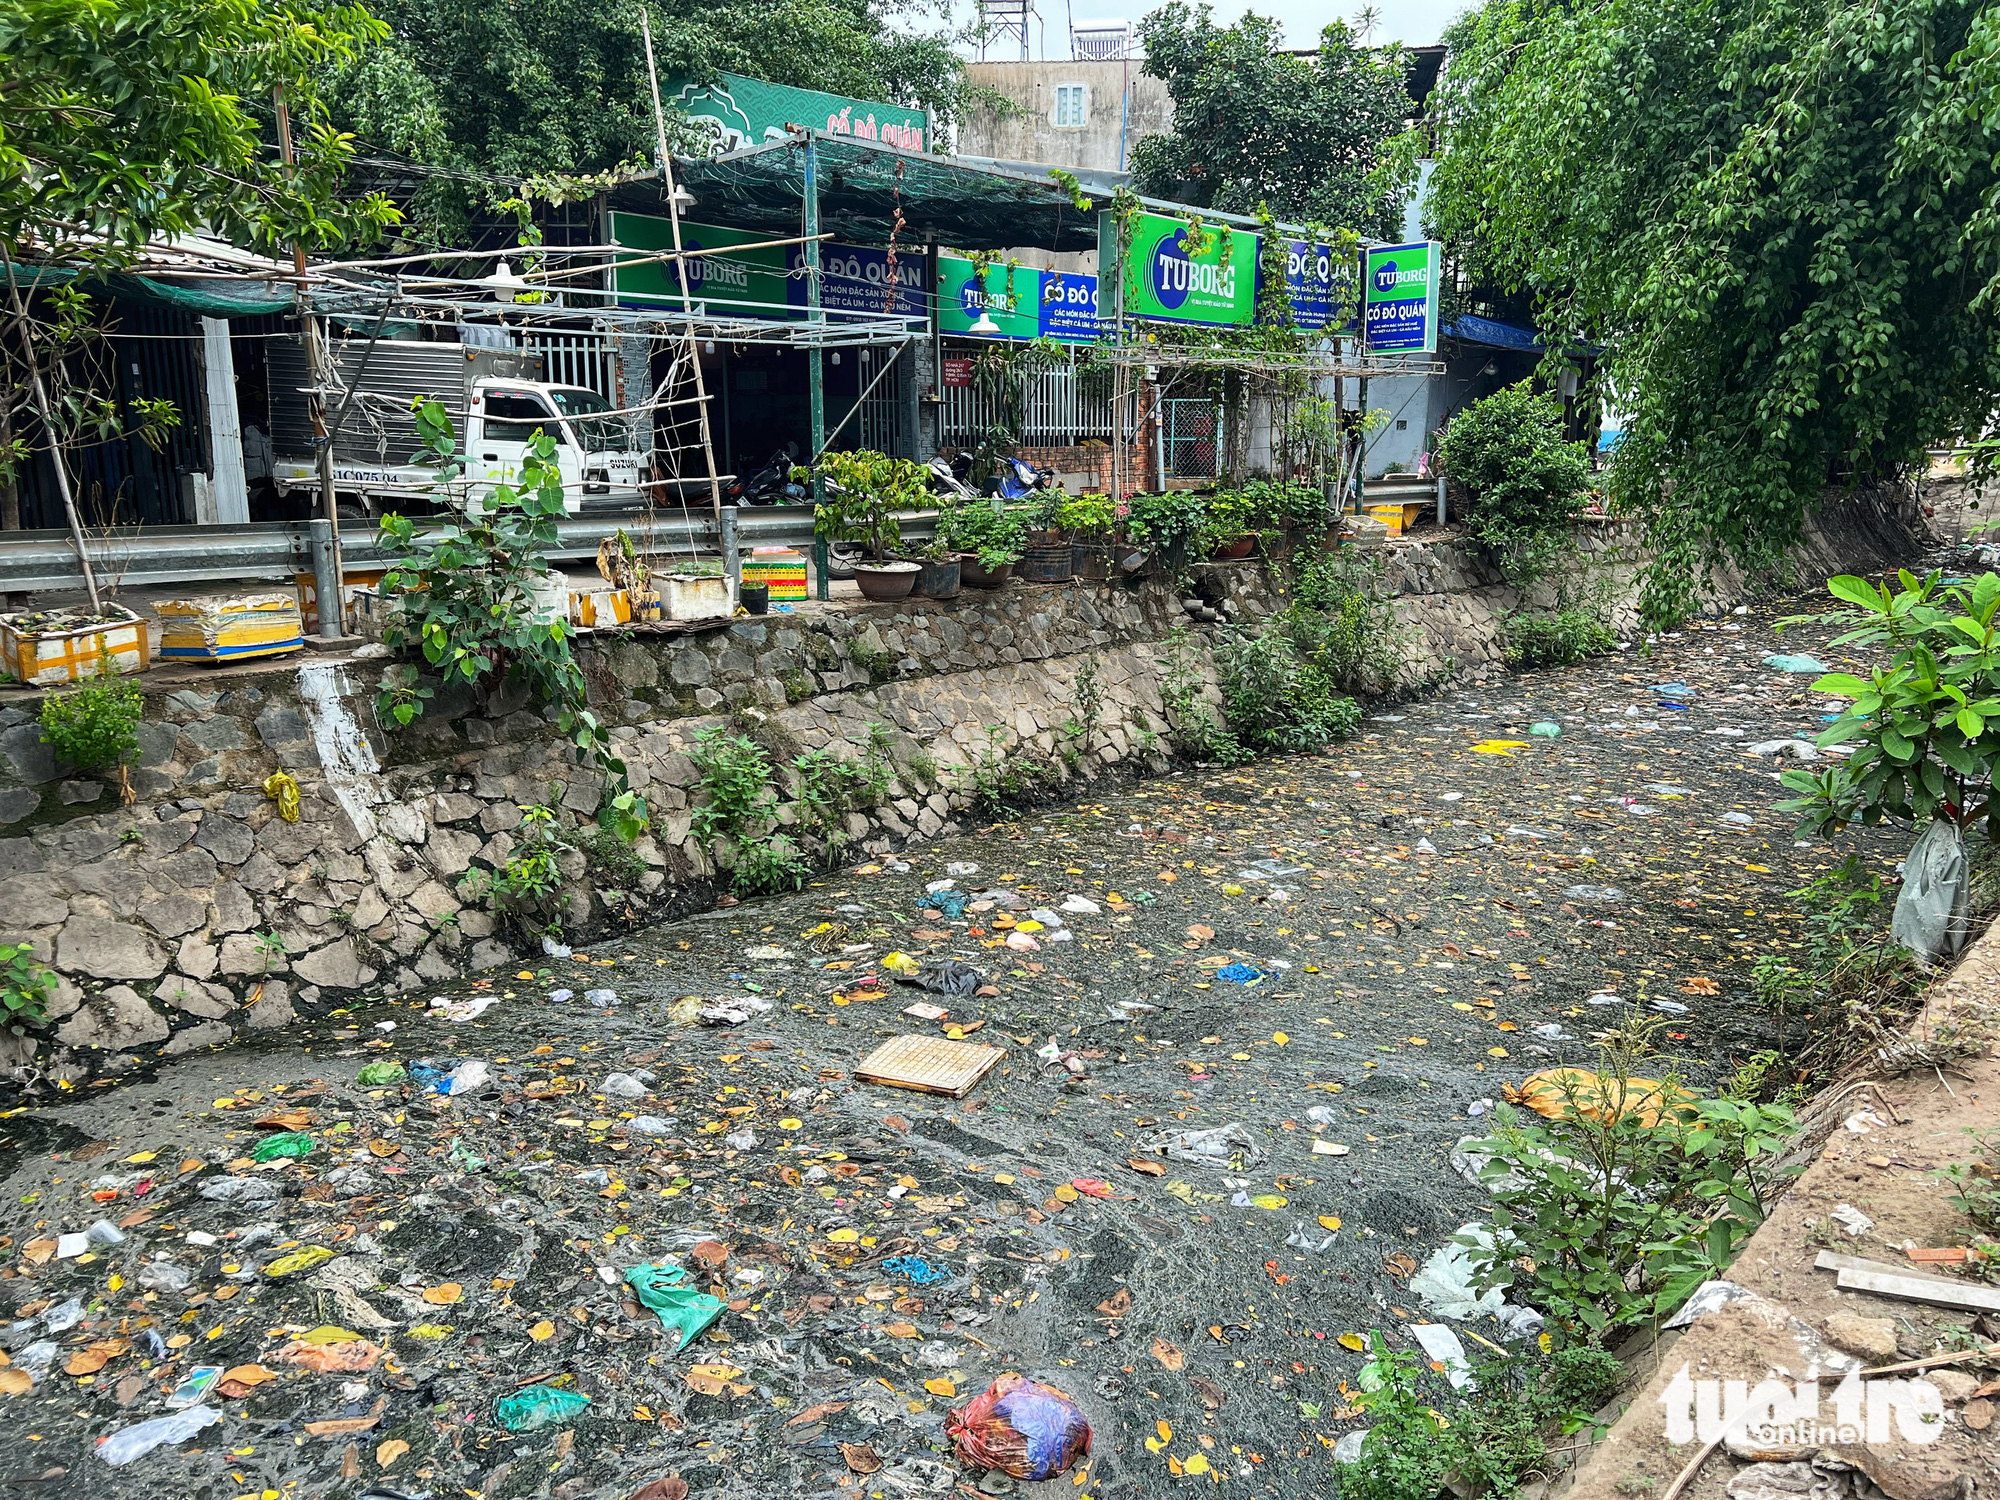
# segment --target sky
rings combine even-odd
[[[1135,23],[1154,7],[1158,0],[1135,0],[1122,6],[1115,0],[1035,0],[1038,16],[1031,38],[1032,56],[1068,56],[1068,28],[1072,20],[1130,19]],[[1335,16],[1352,20],[1360,4],[1327,5],[1323,0],[1260,0],[1248,5],[1239,0],[1211,0],[1217,24],[1230,24],[1247,9],[1276,19],[1283,27],[1288,44],[1301,48],[1313,45],[1322,27]],[[1419,45],[1436,43],[1443,28],[1471,4],[1473,0],[1375,0],[1379,19],[1371,40]],[[957,11],[968,20],[976,13],[972,0],[958,0]],[[1008,53],[990,47],[988,57],[997,60]]]

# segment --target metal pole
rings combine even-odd
[[[319,637],[324,640],[335,641],[344,635],[344,579],[331,439],[326,420],[325,391],[332,385],[332,372],[322,325],[307,305],[307,259],[303,242],[294,240],[293,253],[306,358],[312,387],[308,394],[308,414],[313,429],[325,522],[329,532],[331,592],[327,590],[327,574],[321,574],[318,581]],[[273,89],[273,97],[280,154],[288,182],[295,162],[287,102],[281,85]]]
[[[341,632],[337,629],[329,633],[327,623],[331,618],[344,625],[344,602],[341,595],[342,583],[341,562],[337,536],[330,521],[317,516],[308,523],[321,634],[322,639],[335,639]]]
[[[809,132],[804,139],[804,233],[806,240],[807,317],[815,335],[808,351],[809,447],[817,457],[826,443],[824,396],[824,356],[820,341],[825,321],[822,304],[819,196],[816,141]],[[815,527],[814,550],[817,598],[823,601],[830,598],[828,541]],[[816,516],[824,500],[824,481],[815,467],[811,484]]]
[[[740,599],[741,569],[738,527],[738,507],[728,506],[719,508],[719,542],[724,572],[730,586],[732,599]]]
[[[660,99],[650,28],[649,5],[641,5],[642,28],[653,111],[655,115],[660,165],[667,191],[675,265],[684,316],[688,318],[686,333],[698,401],[698,413],[702,447],[707,470],[712,507],[719,520],[722,512],[719,483],[713,448],[700,348],[695,336],[687,273],[687,258],[683,255],[679,200]]]
[[[93,567],[89,559],[74,495],[51,407],[34,353],[31,330],[17,278],[11,247],[0,245],[0,257],[4,259],[12,312],[28,372],[32,399],[49,439],[51,456],[59,490],[93,614],[101,613],[100,597]]]

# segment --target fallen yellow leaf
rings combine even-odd
[[[948,1398],[955,1396],[956,1390],[954,1381],[948,1377],[941,1376],[924,1381],[925,1390],[934,1395]]]
[[[409,1448],[409,1443],[400,1439],[390,1439],[377,1446],[375,1457],[379,1467],[387,1471]]]
[[[1336,1232],[1341,1229],[1343,1220],[1338,1216],[1334,1215],[1321,1215],[1318,1219],[1319,1225],[1332,1232]]]
[[[462,1296],[462,1286],[455,1282],[447,1282],[426,1289],[423,1293],[423,1300],[432,1305],[446,1305],[458,1302]]]
[[[533,1325],[528,1331],[530,1339],[537,1342],[545,1341],[554,1335],[555,1325],[550,1321],[545,1319]]]
[[[1210,1468],[1209,1461],[1205,1455],[1200,1453],[1195,1453],[1182,1462],[1182,1472],[1186,1475],[1200,1475],[1208,1473]]]
[[[1358,1334],[1348,1332],[1338,1336],[1337,1341],[1341,1346],[1354,1352],[1362,1352],[1367,1348],[1366,1341]]]

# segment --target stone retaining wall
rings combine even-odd
[[[266,666],[240,665],[178,683],[150,679],[129,808],[108,781],[72,775],[41,741],[34,694],[17,692],[0,712],[0,939],[29,943],[61,976],[51,1011],[55,1049],[106,1050],[111,1068],[141,1052],[180,1053],[289,1023],[298,1013],[518,959],[524,937],[459,887],[469,874],[501,868],[516,848],[523,805],[555,806],[582,829],[598,805],[600,780],[522,697],[441,690],[413,729],[385,737],[371,708],[384,663],[294,658]],[[833,746],[856,755],[879,724],[893,781],[882,806],[845,815],[849,846],[883,848],[953,830],[968,814],[980,760],[1037,765],[1056,794],[1075,779],[1165,770],[1158,643],[1191,616],[1253,621],[1284,605],[1285,567],[1254,562],[1199,567],[1184,597],[1161,585],[1014,585],[996,594],[744,619],[702,636],[592,636],[580,651],[593,699],[655,816],[633,859],[578,849],[563,854],[565,932],[579,941],[714,903],[714,852],[691,833],[695,735],[731,722],[756,734],[782,768],[798,751]],[[1483,674],[1498,660],[1495,621],[1518,602],[1461,544],[1393,547],[1383,569],[1412,635],[1411,679],[1433,677],[1448,665]],[[1902,534],[1858,525],[1816,541],[1810,566],[1876,566],[1909,550]],[[1591,569],[1627,589],[1637,540],[1618,527],[1584,534]],[[1102,711],[1086,742],[1066,733],[1084,673],[1094,673]],[[262,784],[276,770],[290,771],[303,789],[298,822],[285,822]],[[36,1040],[0,1037],[0,1067],[29,1063]]]

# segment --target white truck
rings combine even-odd
[[[640,504],[650,458],[628,422],[600,394],[585,387],[542,382],[539,355],[451,343],[381,339],[370,349],[365,340],[354,340],[334,353],[337,389],[327,397],[327,427],[339,426],[332,444],[335,490],[342,509],[353,515],[435,511],[451,503],[438,484],[435,469],[415,460],[420,447],[411,412],[417,398],[435,398],[450,412],[468,463],[466,500],[474,506],[498,484],[516,480],[531,437],[539,430],[555,440],[567,511],[573,515],[586,506],[621,509]],[[269,367],[274,479],[281,492],[307,491],[316,506],[321,482],[306,394],[311,384],[302,344],[274,340]]]

